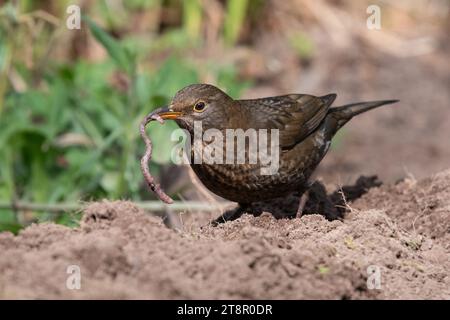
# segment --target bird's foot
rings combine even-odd
[[[243,215],[245,213],[248,206],[246,205],[239,204],[236,208],[228,210],[225,212],[220,216],[214,220],[210,222],[210,225],[214,227],[220,225],[218,224],[224,223],[228,221],[232,221],[237,219]]]

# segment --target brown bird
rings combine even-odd
[[[321,97],[305,94],[291,94],[279,96],[245,100],[235,100],[216,87],[208,84],[192,84],[177,92],[169,106],[157,109],[152,114],[157,114],[163,119],[173,119],[182,128],[188,131],[194,142],[194,121],[201,121],[202,133],[209,129],[218,129],[225,138],[227,129],[241,129],[245,131],[249,129],[278,129],[278,145],[276,150],[279,155],[277,171],[270,174],[262,173],[263,162],[258,159],[257,163],[249,163],[250,152],[250,143],[245,143],[244,150],[232,149],[235,160],[239,151],[244,152],[246,161],[242,163],[191,163],[191,167],[205,186],[214,193],[224,198],[238,203],[239,207],[234,211],[226,213],[216,221],[233,220],[242,214],[252,203],[285,196],[294,192],[302,195],[310,186],[308,179],[328,151],[332,139],[338,130],[354,116],[380,106],[396,102],[399,100],[388,100],[356,103],[330,108],[337,94],[329,94]],[[228,141],[224,139],[223,154],[225,155]],[[271,132],[267,139],[270,148]],[[209,142],[202,141],[202,145],[206,146]],[[192,149],[192,158],[196,149]]]

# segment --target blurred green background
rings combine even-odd
[[[12,203],[19,200],[34,203],[47,203],[72,202],[102,198],[139,200],[153,197],[143,184],[138,160],[144,151],[138,131],[138,124],[149,111],[166,103],[180,88],[207,78],[237,97],[250,82],[238,80],[232,64],[203,61],[203,69],[193,63],[185,52],[199,50],[203,45],[201,40],[202,8],[198,0],[184,1],[138,0],[128,1],[80,1],[82,17],[80,30],[67,30],[66,19],[70,16],[65,9],[76,1],[28,1],[3,2],[0,9],[0,199]],[[74,216],[65,214],[55,216],[47,212],[23,212],[19,215],[15,210],[3,209],[0,213],[0,230],[16,231],[24,223],[54,219],[58,222],[70,224]],[[154,142],[152,172],[157,175],[161,166],[169,162],[171,146],[169,137],[176,124],[168,122],[163,126],[149,126],[149,133]],[[223,22],[222,41],[231,47],[236,41],[250,1],[229,1],[227,19]],[[170,14],[172,18],[164,18],[165,14]]]

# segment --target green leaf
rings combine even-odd
[[[126,50],[112,37],[88,17],[83,15],[83,19],[87,22],[91,32],[96,39],[107,51],[109,55],[117,64],[121,69],[125,71],[129,74],[132,73],[134,66],[134,58],[131,53]]]
[[[70,227],[77,227],[79,226],[79,222],[81,218],[81,214],[77,213],[70,213],[66,212],[61,214],[55,219],[55,223],[63,225]]]
[[[300,58],[306,59],[310,59],[313,55],[315,50],[313,41],[308,36],[308,35],[302,33],[298,33],[290,37],[290,44],[293,49],[296,50]]]
[[[14,234],[18,234],[18,232],[24,227],[20,224],[16,223],[12,223],[0,222],[0,232],[7,231],[11,232]]]
[[[202,8],[201,4],[199,0],[191,0],[182,2],[183,6],[183,22],[185,31],[189,38],[193,40],[198,40],[200,35],[202,19]]]
[[[81,124],[85,131],[94,142],[97,146],[102,145],[104,141],[103,137],[94,121],[92,120],[90,116],[83,111],[78,109],[74,113],[75,116],[80,124]]]
[[[231,45],[235,44],[238,39],[240,33],[243,25],[247,10],[248,4],[248,0],[229,0],[227,3],[227,14],[225,15],[224,30],[224,37],[227,44]]]
[[[118,175],[120,175],[116,172],[106,172],[102,177],[100,183],[101,186],[109,193],[113,193],[117,188]]]

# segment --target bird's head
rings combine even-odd
[[[201,121],[203,130],[212,128],[223,129],[227,127],[227,120],[229,117],[229,109],[232,105],[234,100],[224,92],[214,86],[206,84],[192,84],[178,91],[168,106],[155,110],[155,111],[161,118],[175,120],[180,127],[192,131],[194,126],[194,121]]]

